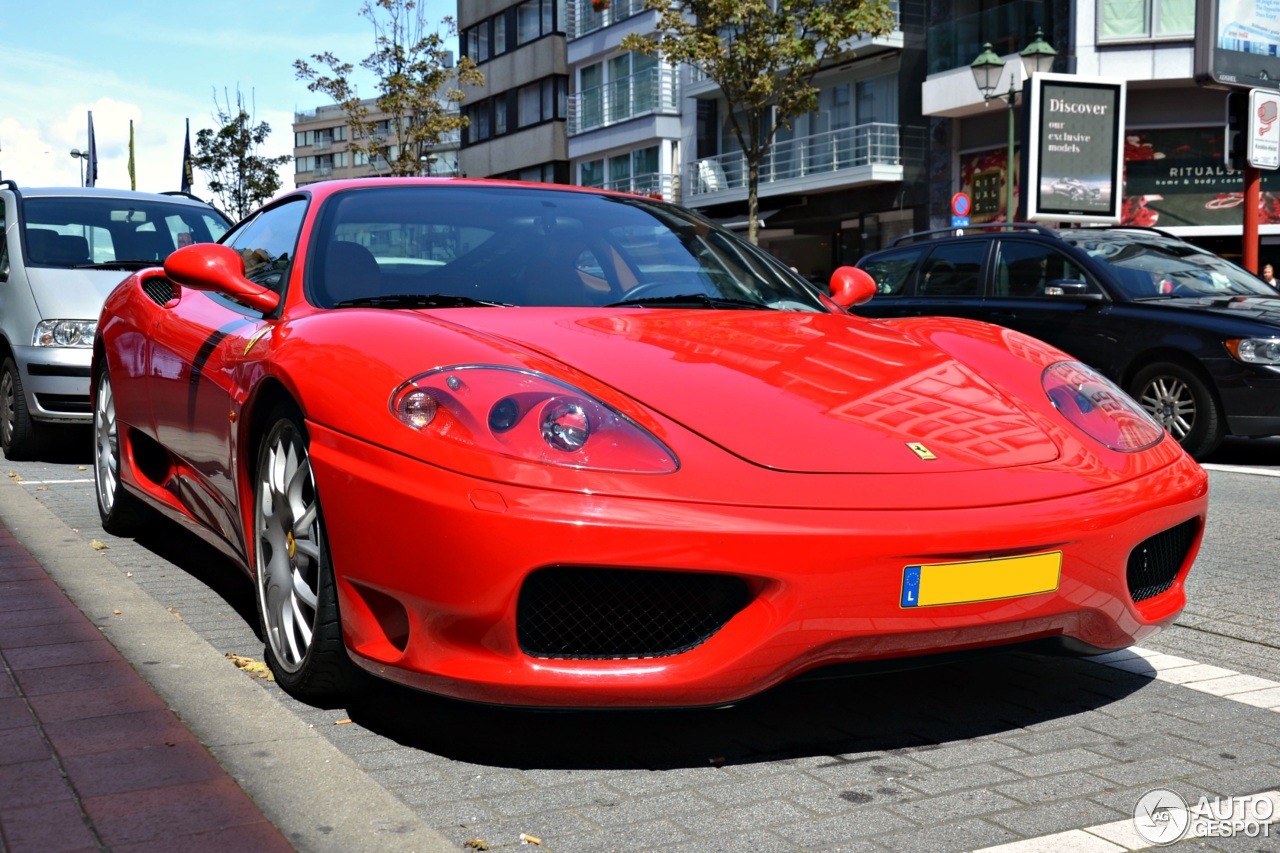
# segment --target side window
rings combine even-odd
[[[305,199],[298,199],[264,211],[232,237],[228,244],[240,253],[245,265],[245,274],[248,279],[281,293],[294,259],[294,254],[306,208]]]
[[[981,290],[980,277],[983,257],[989,245],[985,240],[959,243],[948,243],[935,247],[925,262],[917,286],[917,295],[941,297],[968,296],[978,296]]]
[[[866,262],[862,267],[872,278],[877,286],[877,293],[882,296],[902,295],[905,291],[912,275],[924,253],[924,246],[914,246],[907,248],[880,253],[873,259]]]
[[[999,247],[995,275],[995,291],[997,296],[1020,297],[1044,296],[1044,286],[1050,282],[1059,280],[1086,281],[1085,273],[1068,257],[1053,247],[1044,244],[1026,241],[1004,240]]]

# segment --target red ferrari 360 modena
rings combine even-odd
[[[861,272],[842,267],[822,294],[770,256],[697,215],[659,200],[575,188],[468,180],[377,179],[314,184],[276,198],[215,243],[190,246],[124,281],[105,302],[93,360],[96,489],[104,528],[123,533],[143,520],[144,504],[199,530],[254,578],[268,662],[280,684],[300,698],[335,698],[355,684],[356,667],[416,688],[474,701],[554,707],[700,706],[730,703],[818,667],[1047,640],[1080,654],[1127,647],[1171,623],[1184,605],[1184,580],[1200,544],[1207,506],[1207,476],[1139,407],[1094,371],[1041,342],[1001,327],[949,318],[861,319],[843,309],[871,297],[874,286]]]

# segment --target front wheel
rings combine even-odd
[[[94,481],[102,527],[108,533],[123,536],[134,534],[143,524],[145,509],[141,502],[123,487],[120,477],[122,458],[114,395],[109,373],[104,365],[96,375],[93,411],[94,458]]]
[[[1179,364],[1166,362],[1149,365],[1138,372],[1129,386],[1129,392],[1148,413],[1152,415],[1193,458],[1200,459],[1209,454],[1219,446],[1225,434],[1225,427],[1214,395],[1204,381],[1193,371]]]
[[[295,697],[308,701],[323,702],[340,701],[354,683],[355,671],[344,646],[336,595],[334,575],[308,451],[308,440],[300,413],[291,407],[281,407],[272,414],[264,442],[260,446],[254,482],[254,534],[256,589],[267,662],[279,684]]]
[[[43,443],[28,409],[19,370],[14,359],[8,356],[0,369],[0,447],[9,460],[22,460],[31,459],[41,450]]]

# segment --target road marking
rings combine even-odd
[[[1131,648],[1089,658],[1091,661],[1213,695],[1280,713],[1280,682],[1241,673],[1225,668],[1203,664],[1184,658],[1138,647]]]
[[[1270,469],[1262,469],[1243,466],[1237,466],[1213,463],[1202,463],[1203,469],[1231,473],[1239,473],[1250,474],[1273,477],[1280,477],[1280,470]]]
[[[58,480],[30,480],[22,479],[18,481],[24,486],[37,485],[85,484],[94,482],[92,478],[86,479]]]

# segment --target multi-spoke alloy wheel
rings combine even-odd
[[[1216,449],[1224,436],[1225,430],[1216,400],[1208,386],[1197,373],[1181,365],[1169,362],[1152,364],[1138,372],[1129,386],[1129,391],[1144,409],[1154,417],[1187,452],[1196,458],[1201,458]]]
[[[281,686],[298,696],[312,699],[339,696],[349,684],[351,665],[343,645],[335,592],[320,507],[301,418],[290,410],[280,410],[261,447],[255,481],[254,522],[256,589],[268,663]]]
[[[93,409],[94,461],[95,488],[102,525],[107,532],[124,536],[136,530],[142,509],[140,502],[125,490],[121,483],[121,450],[114,395],[108,371],[104,367],[97,373]]]

